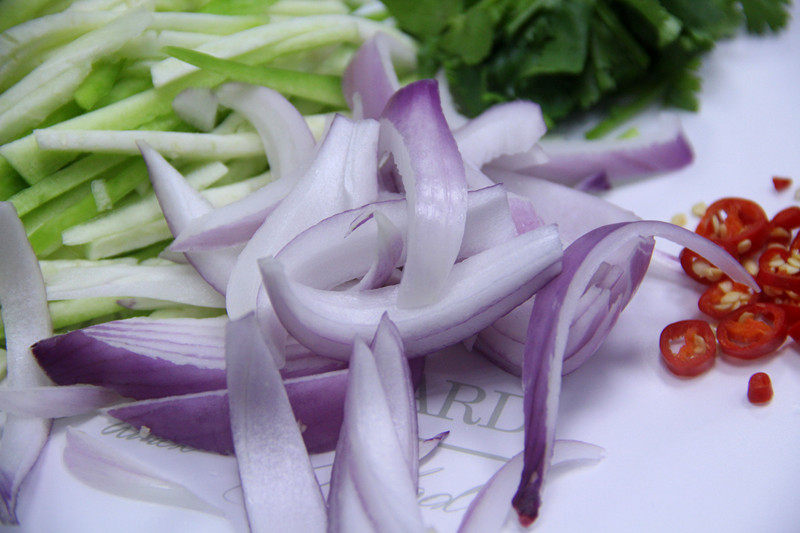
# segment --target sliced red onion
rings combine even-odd
[[[234,319],[255,310],[261,285],[256,260],[265,255],[274,255],[287,243],[304,230],[333,214],[368,203],[376,198],[352,198],[352,188],[346,188],[344,184],[376,179],[377,153],[377,123],[373,121],[363,121],[355,123],[344,117],[337,115],[320,147],[313,164],[292,191],[268,217],[243,250],[239,257],[226,292],[228,313]]]
[[[158,397],[221,389],[225,387],[224,336],[225,319],[170,319],[156,320],[144,318],[135,318],[101,324],[40,341],[33,346],[33,352],[40,365],[51,379],[60,385],[91,384],[109,388],[124,396],[139,399]]]
[[[606,337],[643,278],[652,252],[652,236],[665,237],[706,257],[736,281],[746,284],[758,290],[756,283],[739,262],[718,246],[692,232],[671,224],[654,221],[639,221],[608,225],[593,230],[577,240],[565,251],[562,274],[537,294],[530,319],[523,369],[525,428],[525,463],[519,486],[513,502],[523,525],[531,523],[538,515],[541,488],[550,461],[561,380],[562,368],[576,368],[591,356]],[[600,296],[604,292],[611,296],[605,302]]]
[[[501,531],[508,520],[512,510],[509,504],[522,471],[523,465],[523,452],[513,457],[493,475],[474,498],[466,512],[458,529],[458,533]],[[604,457],[604,449],[598,446],[580,441],[570,440],[555,440],[553,459],[553,472],[557,468],[565,469],[575,465],[590,463],[595,463]]]
[[[578,140],[544,139],[540,145],[549,158],[545,163],[530,165],[528,160],[513,155],[504,157],[492,165],[569,185],[574,185],[600,173],[604,174],[611,183],[617,183],[654,173],[679,169],[691,163],[693,159],[691,146],[683,131],[677,115],[664,115],[652,122],[652,126],[640,125],[640,134],[633,138],[606,140]]]
[[[382,33],[378,33],[363,44],[353,56],[344,73],[342,80],[342,87],[345,98],[356,119],[365,118],[379,118],[392,95],[396,92],[400,85],[391,60],[389,42],[390,37]]]
[[[396,92],[387,105],[381,120],[381,152],[390,152],[401,176],[407,196],[410,221],[407,237],[407,258],[399,288],[397,304],[401,308],[418,307],[433,303],[442,296],[447,278],[457,257],[464,232],[467,208],[466,185],[464,166],[455,141],[443,115],[436,82],[432,80],[423,80],[411,84]]]
[[[49,381],[36,363],[30,352],[30,345],[41,339],[52,335],[52,326],[48,310],[44,282],[35,256],[26,236],[24,228],[12,204],[0,201],[0,307],[6,337],[7,383],[12,388],[38,387],[48,385]],[[51,420],[8,414],[0,439],[0,521],[4,524],[17,524],[16,507],[20,486],[37,459],[48,438],[51,425]]]
[[[0,388],[0,410],[14,415],[41,418],[60,418],[86,414],[123,400],[117,393],[104,388],[91,385],[72,385],[74,386],[56,387],[49,386],[41,387],[15,388]]]
[[[253,314],[243,319],[229,323],[226,332],[226,354],[231,427],[250,529],[254,532],[281,531],[323,531],[326,526],[326,507],[298,426],[271,351],[266,345]]]
[[[345,406],[345,413],[332,472],[329,500],[329,530],[333,532],[354,531],[356,527],[374,531],[401,532],[425,531],[417,500],[416,480],[412,478],[394,425],[387,395],[372,353],[361,339],[356,339],[351,357]]]
[[[419,462],[418,424],[415,398],[408,363],[404,353],[401,335],[394,323],[384,314],[381,319],[370,347],[374,355],[375,363],[387,400],[393,425],[396,431],[402,455],[408,465],[411,476],[415,484],[418,476]]]
[[[521,235],[466,259],[455,266],[447,280],[443,297],[433,305],[414,309],[405,309],[397,307],[398,286],[358,292],[323,291],[306,286],[288,278],[280,260],[268,258],[260,262],[266,285],[273,306],[284,327],[300,342],[314,352],[325,356],[347,359],[355,337],[369,338],[373,335],[383,313],[387,312],[399,329],[408,356],[422,355],[456,343],[476,333],[527,299],[559,271],[560,246],[555,228],[548,226]]]
[[[164,262],[166,264],[145,264],[131,265],[119,264],[100,266],[89,269],[78,267],[61,269],[53,275],[47,286],[47,295],[49,300],[62,300],[99,297],[144,297],[165,300],[203,307],[213,307],[224,308],[225,303],[221,295],[216,291],[191,266]]]
[[[382,287],[394,272],[396,267],[400,264],[404,246],[403,236],[398,228],[381,211],[372,213],[377,226],[378,242],[374,261],[362,278],[353,288],[353,290],[367,290]]]
[[[419,452],[419,463],[420,465],[430,459],[439,446],[449,435],[449,430],[438,434],[430,438],[420,440],[418,454]]]
[[[183,485],[165,477],[153,468],[100,442],[81,431],[67,427],[64,454],[64,463],[69,471],[76,477],[93,488],[121,496],[164,505],[176,506],[223,516],[223,512],[208,502],[202,499]]]
[[[176,237],[197,218],[212,211],[212,205],[187,182],[185,178],[155,150],[144,142],[138,143],[138,145],[146,164],[154,191],[171,233]],[[231,250],[223,250],[213,254],[198,252],[184,252],[186,258],[209,285],[224,296],[230,273],[237,257]]]
[[[254,234],[266,218],[289,193],[300,178],[308,169],[312,161],[315,147],[315,140],[304,118],[290,102],[278,92],[265,87],[259,87],[238,83],[228,83],[217,89],[217,96],[222,104],[236,111],[248,119],[259,133],[269,162],[273,181],[244,199],[222,207],[200,218],[178,236],[171,249],[178,251],[223,247],[246,241]]]
[[[479,168],[497,158],[506,155],[527,152],[533,149],[536,144],[547,130],[540,106],[532,102],[524,101],[516,101],[493,106],[474,119],[471,120],[453,132],[459,150],[465,161]]]

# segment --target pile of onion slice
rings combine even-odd
[[[600,346],[644,276],[653,248],[652,235],[665,236],[700,253],[736,280],[754,284],[738,263],[709,241],[669,224],[647,221],[578,190],[535,177],[542,176],[584,185],[682,166],[692,157],[680,127],[665,128],[655,139],[569,146],[539,141],[546,129],[538,106],[523,101],[497,106],[471,121],[457,115],[436,80],[422,80],[400,88],[391,64],[392,39],[379,34],[357,51],[344,77],[344,91],[355,118],[336,115],[317,143],[300,115],[284,97],[266,88],[227,83],[215,91],[216,100],[243,115],[259,132],[276,180],[233,206],[213,209],[158,152],[140,144],[160,204],[175,239],[171,251],[182,255],[198,274],[184,298],[212,305],[223,298],[230,319],[139,319],[102,324],[48,339],[46,312],[17,308],[11,279],[27,279],[26,292],[45,295],[35,279],[36,263],[21,265],[23,242],[3,240],[0,260],[0,300],[9,340],[9,374],[28,368],[32,377],[12,384],[44,398],[32,359],[25,359],[30,344],[43,371],[68,394],[73,412],[96,408],[161,437],[222,454],[236,453],[251,530],[425,531],[416,496],[420,450],[413,390],[424,356],[457,343],[471,343],[504,368],[523,376],[525,399],[525,449],[477,495],[461,529],[476,531],[488,524],[502,524],[512,505],[509,499],[522,470],[514,505],[523,524],[537,516],[540,490],[550,465],[561,372],[579,367]],[[8,515],[21,479],[39,451],[4,446],[19,433],[7,425],[0,456]],[[336,449],[331,489],[326,505],[308,460],[308,453]],[[40,420],[24,429],[26,438],[43,444],[49,426]],[[72,435],[73,448],[88,457],[109,457]],[[169,283],[162,277],[129,296],[151,296]],[[42,318],[29,330],[14,330],[22,314]],[[15,230],[7,207],[0,206],[0,222]],[[32,408],[17,400],[0,398],[20,411]]]

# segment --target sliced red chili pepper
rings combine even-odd
[[[779,192],[784,190],[791,186],[792,182],[791,178],[784,177],[778,176],[773,176],[772,179],[773,185],[775,190]]]
[[[724,317],[720,322],[717,328],[717,339],[723,352],[734,357],[744,359],[754,359],[768,354],[778,349],[784,343],[787,333],[785,312],[778,305],[767,303],[754,303],[742,307]]]
[[[686,320],[673,323],[664,328],[660,337],[660,349],[663,360],[670,371],[679,376],[695,376],[707,370],[713,365],[716,352],[716,340],[713,332],[707,322],[700,320]]]
[[[761,372],[759,372],[752,375],[749,380],[747,397],[749,401],[754,404],[763,404],[769,402],[773,396],[773,390],[770,378],[768,374]]]
[[[786,316],[786,323],[789,330],[800,321],[800,301],[795,301],[787,299],[777,299],[770,302],[782,308]]]
[[[707,289],[699,299],[698,304],[700,311],[714,318],[718,319],[743,306],[757,301],[758,297],[749,286],[729,280],[724,280]]]
[[[795,293],[800,299],[800,250],[792,251],[779,247],[770,247],[762,254],[759,260],[759,269],[756,280],[767,293],[772,296],[779,296],[771,292],[769,289],[779,289],[783,291],[789,291],[789,296],[794,297]]]
[[[680,262],[682,267],[689,277],[701,283],[709,285],[720,281],[723,277],[723,272],[719,269],[710,263],[701,256],[689,249],[684,248],[679,255]]]
[[[800,227],[800,207],[792,206],[777,213],[772,219],[769,224],[769,229],[767,238],[767,242],[779,243],[788,246],[792,239],[792,231]]]
[[[709,206],[698,224],[696,232],[721,246],[734,256],[744,255],[750,251],[760,249],[767,237],[769,229],[769,222],[763,209],[756,203],[750,200],[739,198],[723,198],[713,203]]]

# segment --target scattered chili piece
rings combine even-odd
[[[687,320],[673,323],[664,328],[660,337],[660,349],[663,360],[670,371],[679,376],[695,376],[707,370],[713,365],[716,352],[716,340],[709,324],[701,320]]]
[[[780,247],[773,247],[766,250],[759,259],[759,268],[756,280],[769,296],[780,296],[788,292],[788,297],[800,296],[800,250],[791,251]]]
[[[787,334],[786,319],[785,312],[777,305],[769,303],[757,303],[744,306],[724,317],[720,322],[717,328],[717,338],[721,350],[730,356],[742,359],[756,359],[777,350],[785,341]]]
[[[723,198],[709,205],[705,213],[698,224],[696,232],[721,246],[734,256],[741,256],[751,251],[761,248],[767,237],[770,228],[768,219],[763,209],[755,202],[741,198]]]
[[[776,191],[780,192],[790,187],[792,183],[792,179],[787,177],[777,176],[773,176],[772,180],[774,188]]]
[[[743,306],[751,303],[755,303],[758,297],[749,286],[726,279],[714,285],[705,291],[698,301],[698,306],[701,312],[714,318],[720,319],[729,313],[738,309]]]
[[[767,242],[772,243],[779,243],[788,246],[791,240],[792,231],[800,227],[800,207],[792,206],[777,213],[770,222]]]
[[[710,263],[705,259],[691,250],[684,248],[679,255],[680,262],[683,269],[692,279],[701,283],[709,285],[720,281],[723,277],[722,271]]]
[[[770,401],[773,396],[773,390],[770,378],[768,374],[761,372],[759,372],[752,375],[749,380],[747,396],[749,401],[754,404],[764,404]]]

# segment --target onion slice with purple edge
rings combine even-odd
[[[513,494],[523,467],[523,452],[520,452],[499,469],[481,489],[471,502],[458,529],[458,533],[482,533],[492,531],[501,531],[513,512],[509,502]],[[596,463],[604,458],[605,450],[598,446],[580,441],[568,440],[557,440],[554,445],[553,464],[553,474],[558,469],[563,471],[577,465]]]
[[[13,205],[7,202],[0,202],[0,307],[6,337],[8,384],[11,388],[20,389],[50,385],[49,381],[31,354],[30,346],[40,339],[52,335],[52,326],[48,309],[44,284],[37,260],[26,236],[25,231]],[[4,524],[17,524],[16,507],[20,486],[37,459],[49,436],[51,421],[47,419],[9,414],[3,426],[0,441],[0,521]]]
[[[425,531],[417,500],[416,479],[412,478],[398,435],[398,429],[394,427],[386,385],[381,379],[375,357],[370,348],[358,337],[354,343],[350,363],[344,418],[334,461],[329,499],[329,532],[367,531],[404,532]],[[399,359],[403,351],[392,350],[387,356]]]
[[[365,118],[379,119],[387,102],[400,86],[398,79],[391,61],[390,50],[390,37],[383,33],[378,33],[363,44],[353,56],[344,73],[342,80],[342,87],[345,98],[356,119]]]
[[[591,231],[574,242],[564,253],[562,273],[537,294],[530,319],[523,368],[525,435],[524,467],[519,486],[513,501],[521,523],[526,526],[536,519],[539,510],[541,489],[552,453],[556,415],[560,391],[562,364],[577,367],[592,355],[606,337],[643,278],[653,249],[652,236],[665,237],[706,257],[734,280],[758,290],[756,283],[738,262],[718,246],[692,232],[671,224],[655,221],[637,221],[604,226]],[[582,306],[585,317],[581,321],[584,327],[575,327],[576,318]],[[588,305],[581,303],[584,298],[590,300]],[[602,293],[610,295],[607,300],[601,297]]]
[[[372,215],[377,225],[377,243],[374,261],[359,282],[351,290],[366,290],[373,289],[383,286],[394,272],[396,266],[400,264],[404,246],[403,235],[387,216],[380,211],[375,211]]]
[[[440,433],[429,438],[419,440],[419,463],[420,465],[432,457],[434,453],[442,442],[448,437],[450,432],[449,430]]]
[[[403,345],[400,333],[394,324],[385,312],[381,319],[370,347],[374,357],[377,370],[387,399],[392,423],[396,431],[401,452],[409,468],[412,480],[417,483],[419,463],[418,420],[413,387],[408,363],[403,350]]]
[[[611,184],[619,183],[649,174],[680,169],[693,161],[692,149],[683,131],[678,116],[665,114],[656,120],[640,124],[640,134],[635,138],[606,140],[560,139],[543,139],[539,145],[549,159],[545,163],[531,164],[530,155],[525,153],[500,157],[491,163],[491,167],[515,171],[568,185],[576,185],[602,173]]]
[[[129,498],[166,505],[176,506],[223,516],[223,512],[198,496],[183,485],[165,477],[151,467],[124,454],[79,430],[67,427],[64,454],[64,464],[71,473],[86,484],[96,489]]]
[[[532,102],[524,101],[515,101],[493,106],[465,124],[453,132],[459,150],[464,160],[478,168],[502,156],[513,154],[535,152],[536,144],[547,131],[540,106]],[[547,158],[542,155],[536,162],[542,163]]]
[[[401,333],[407,356],[423,355],[456,343],[478,332],[527,299],[560,271],[561,248],[555,226],[548,226],[525,233],[470,257],[455,265],[446,281],[444,296],[435,303],[421,308],[404,309],[397,306],[398,286],[390,286],[369,291],[349,292],[317,290],[289,279],[280,260],[272,258],[261,259],[260,265],[273,307],[282,324],[301,343],[317,354],[346,360],[349,356],[354,338],[372,338],[383,313],[387,312]]]
[[[256,309],[259,291],[263,291],[257,265],[257,259],[266,255],[274,255],[299,233],[329,216],[374,201],[377,194],[377,146],[378,124],[371,120],[354,122],[338,114],[334,119],[325,138],[322,142],[311,166],[290,193],[266,219],[250,240],[239,256],[226,291],[228,315],[235,320]],[[357,198],[353,196],[353,189],[348,190],[347,183],[362,183],[364,188],[356,187],[354,191],[360,191]]]
[[[226,355],[231,427],[250,530],[254,533],[273,531],[323,531],[326,527],[326,508],[317,480],[273,356],[274,348],[269,348],[259,330],[254,315],[248,315],[242,319],[228,323],[226,331]]]
[[[290,102],[278,92],[264,87],[259,87],[238,83],[228,83],[219,88],[216,93],[222,104],[238,112],[251,122],[261,138],[270,166],[273,181],[245,198],[200,217],[178,235],[170,249],[177,251],[195,250],[224,247],[246,241],[254,234],[267,217],[290,192],[299,179],[308,169],[314,156],[315,140],[304,118]]]
[[[407,258],[399,288],[396,305],[401,308],[420,307],[434,302],[443,295],[446,281],[456,259],[464,232],[467,207],[467,188],[463,161],[442,112],[437,84],[434,80],[421,80],[398,90],[387,104],[381,119],[381,153],[390,152],[401,177],[407,197],[410,222],[407,235]]]
[[[185,178],[156,151],[145,142],[137,142],[139,148],[145,161],[154,191],[169,228],[173,236],[177,236],[197,218],[212,211],[212,205],[187,182]],[[215,253],[189,252],[184,253],[187,260],[210,286],[223,296],[237,255],[229,250],[220,250]]]
[[[0,410],[15,415],[42,418],[55,418],[68,417],[90,413],[99,409],[124,400],[121,396],[114,392],[105,388],[92,385],[74,385],[57,387],[48,386],[19,389],[0,388]]]

